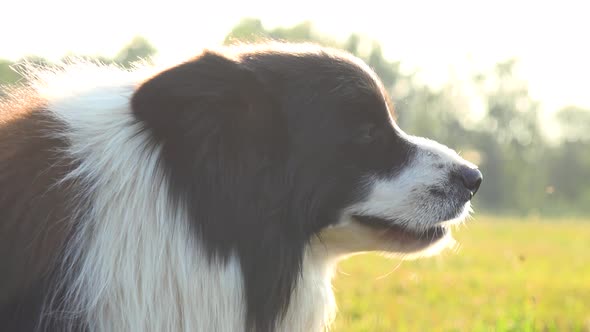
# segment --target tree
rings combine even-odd
[[[262,24],[261,20],[252,18],[245,18],[240,21],[229,33],[224,40],[224,44],[229,44],[233,43],[237,41],[248,42],[254,42],[263,39],[268,38],[268,32],[264,28]]]
[[[130,67],[132,63],[141,60],[148,60],[156,53],[156,49],[144,38],[138,35],[115,56],[114,61],[115,62],[125,67]]]
[[[482,187],[480,201],[495,210],[508,210],[522,213],[539,212],[546,198],[546,189],[548,185],[547,168],[543,161],[547,145],[540,127],[539,112],[539,104],[530,98],[526,83],[513,74],[518,63],[511,59],[497,64],[493,72],[477,80],[487,107],[487,113],[479,125],[480,135],[473,135],[478,140],[473,140],[484,156],[481,168],[493,180]]]
[[[575,106],[570,106],[562,109],[556,113],[555,118],[558,123],[560,131],[560,135],[563,140],[572,142],[581,140],[582,141],[590,141],[590,110],[586,110]]]

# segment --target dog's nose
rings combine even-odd
[[[479,188],[482,181],[483,177],[482,173],[476,168],[472,168],[464,166],[460,172],[462,181],[465,187],[471,191],[473,196],[477,192]]]

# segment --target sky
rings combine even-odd
[[[136,35],[144,36],[158,49],[160,58],[170,61],[180,61],[197,53],[200,48],[219,45],[232,27],[245,17],[260,18],[266,27],[290,26],[309,19],[319,33],[343,40],[352,32],[360,33],[381,43],[387,57],[401,62],[405,71],[418,73],[420,79],[433,87],[438,87],[452,79],[456,81],[467,80],[476,72],[492,68],[495,63],[511,58],[519,59],[518,75],[527,81],[532,97],[540,101],[544,109],[550,111],[572,104],[590,108],[590,63],[590,14],[588,1],[506,1],[467,1],[463,0],[435,1],[409,0],[403,1],[345,1],[298,0],[288,2],[247,0],[231,1],[143,1],[103,0],[99,1],[69,0],[5,0],[0,7],[0,26],[1,36],[0,57],[15,60],[24,55],[39,55],[56,61],[67,53],[112,56]]]

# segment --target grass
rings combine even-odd
[[[333,331],[585,331],[590,331],[590,222],[561,220],[551,222],[535,219],[515,220],[486,217],[479,217],[454,232],[460,246],[459,251],[448,251],[436,257],[402,262],[371,254],[357,256],[341,263],[334,285],[339,311]]]

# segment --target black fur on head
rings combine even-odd
[[[197,58],[161,73],[139,87],[132,99],[133,111],[145,129],[152,133],[155,143],[162,148],[162,165],[166,171],[171,191],[178,204],[188,207],[194,232],[204,244],[211,260],[227,260],[232,254],[239,258],[244,275],[248,328],[260,331],[272,330],[287,308],[292,290],[301,274],[305,245],[324,228],[337,222],[343,209],[363,195],[363,179],[372,174],[388,174],[404,163],[412,149],[400,137],[392,125],[387,100],[382,87],[371,72],[351,58],[338,52],[311,47],[295,52],[269,48],[234,50],[231,56],[207,51]]]

